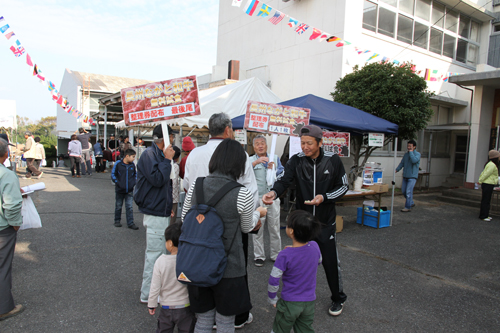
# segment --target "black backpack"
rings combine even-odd
[[[244,186],[234,181],[225,184],[206,204],[203,191],[203,183],[205,178],[200,177],[196,180],[195,189],[197,205],[191,207],[184,219],[181,231],[176,262],[176,276],[181,283],[201,287],[210,287],[216,285],[222,279],[227,263],[227,254],[225,250],[222,238],[224,231],[224,226],[221,218],[214,207],[228,192],[235,188]],[[230,250],[236,237],[236,232],[228,250]]]

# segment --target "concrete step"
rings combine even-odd
[[[435,198],[439,201],[452,204],[473,208],[477,208],[479,213],[480,204],[480,200],[470,200],[458,197],[439,196]],[[500,205],[496,203],[496,199],[491,198],[493,199],[492,200],[490,208],[490,214],[492,215],[499,216],[500,214]]]
[[[446,178],[446,179],[444,183],[442,183],[443,188],[444,187],[451,188],[461,187],[464,186],[464,178],[463,174],[453,174]]]
[[[454,189],[442,190],[443,197],[460,198],[476,201],[480,202],[482,194],[482,190],[476,190],[460,188],[456,188]],[[494,199],[497,196],[493,196]]]

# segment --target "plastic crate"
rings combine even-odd
[[[364,219],[364,225],[369,226],[375,228],[377,228],[377,220],[378,214],[376,211],[372,211],[366,212],[365,210]],[[380,228],[387,227],[391,226],[390,225],[390,221],[391,211],[383,211],[381,212],[380,213]],[[363,208],[358,206],[357,211],[357,223],[360,224],[362,223],[362,214]]]

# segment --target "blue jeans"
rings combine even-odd
[[[405,208],[408,209],[412,209],[410,208],[414,205],[413,198],[413,190],[416,183],[417,179],[413,178],[403,178],[402,187],[401,189],[404,197],[406,198]]]
[[[121,221],[121,216],[123,201],[125,200],[126,215],[127,221],[127,225],[129,226],[134,225],[133,210],[133,196],[132,192],[130,193],[120,193],[116,192],[115,216],[115,218],[114,223],[120,223]]]

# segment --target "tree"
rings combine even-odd
[[[425,80],[413,72],[415,67],[410,64],[397,65],[387,62],[369,64],[361,68],[355,66],[352,73],[346,75],[337,81],[335,91],[331,94],[335,102],[351,106],[399,125],[398,138],[406,140],[415,138],[417,132],[425,128],[433,113],[430,102],[430,98],[433,94],[427,90],[427,85]],[[351,153],[354,159],[353,176],[361,176],[362,170],[366,162],[372,153],[377,147],[369,147],[367,136],[351,136]],[[395,139],[386,135],[385,144]],[[361,164],[359,158],[363,158]]]
[[[55,133],[56,127],[57,117],[54,116],[44,117],[39,120],[35,122],[31,121],[28,117],[23,117],[17,116],[18,125],[16,141],[20,142],[24,142],[24,131],[31,131],[35,137],[40,137],[40,141],[43,145],[46,151],[46,156],[56,156],[56,151],[55,147],[57,144],[57,137]]]

